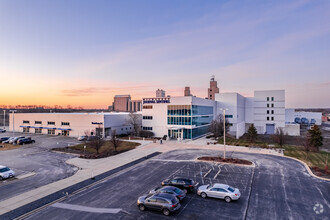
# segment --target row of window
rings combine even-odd
[[[61,125],[64,126],[69,126],[70,124],[70,122],[61,122]],[[49,121],[48,120],[47,125],[55,125],[55,122],[53,121]],[[23,124],[30,124],[30,121],[26,120],[23,120]],[[42,121],[35,121],[35,124],[42,124]]]
[[[168,105],[168,115],[180,115],[184,116],[197,115],[208,115],[213,114],[213,107],[209,106],[205,106],[189,105]]]
[[[47,134],[51,135],[55,135],[56,134],[55,131],[56,133],[55,129],[48,129]],[[42,129],[40,128],[35,128],[35,130],[34,130],[36,134],[40,134],[42,133]],[[61,134],[65,136],[69,136],[69,131],[63,131],[65,130],[61,131],[62,132],[57,134]],[[23,128],[23,132],[28,133],[30,132],[30,128]]]
[[[171,125],[194,125],[199,126],[206,125],[210,124],[213,118],[213,116],[203,116],[199,117],[168,117],[168,124]]]
[[[269,102],[268,104],[267,102],[267,108],[271,107],[270,106]],[[274,106],[273,102],[271,105],[272,109]]]
[[[152,127],[143,127],[143,130],[151,131],[152,129]]]
[[[267,97],[267,101],[270,101],[270,97]],[[271,101],[274,101],[274,97],[271,97]]]
[[[269,121],[271,119],[273,121],[274,121],[274,117],[267,117],[267,121]]]
[[[274,110],[271,110],[271,115],[272,114],[274,114]],[[270,114],[270,111],[268,110],[267,109],[267,114]]]
[[[151,105],[143,105],[143,109],[152,109],[154,107]]]
[[[143,116],[143,119],[148,120],[152,120],[153,118],[153,116]]]

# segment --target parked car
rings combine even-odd
[[[0,165],[0,180],[6,179],[12,177],[16,176],[15,175],[15,172],[9,168],[5,166]]]
[[[0,143],[1,143],[8,140],[10,138],[8,137],[1,137],[0,139]]]
[[[172,186],[165,186],[163,187],[158,187],[154,189],[149,192],[150,194],[161,193],[167,193],[175,195],[181,202],[186,196],[186,193],[182,190],[176,187]]]
[[[203,198],[210,197],[219,198],[223,199],[227,202],[231,202],[233,200],[237,200],[240,198],[241,194],[239,190],[239,189],[231,187],[230,185],[216,183],[212,185],[203,185],[198,188],[197,193],[199,195]]]
[[[88,138],[88,136],[80,136],[76,139],[79,141],[86,141]]]
[[[0,133],[5,133],[6,131],[6,129],[4,129],[0,128]]]
[[[3,143],[9,143],[13,140],[14,140],[15,137],[10,137],[10,138],[4,141],[1,142]]]
[[[17,141],[17,144],[21,145],[26,144],[35,143],[35,140],[32,140],[31,137],[27,137],[29,138],[22,138]]]
[[[167,193],[158,193],[154,194],[150,194],[139,197],[137,201],[137,205],[141,211],[143,211],[147,209],[153,210],[160,211],[165,215],[167,216],[176,211],[180,209],[181,206],[178,199],[174,195]]]
[[[174,186],[181,189],[186,193],[191,192],[194,190],[194,181],[191,179],[180,177],[176,177],[172,179],[167,179],[162,182],[161,185],[164,186]]]
[[[16,137],[9,143],[13,144],[17,144],[17,141],[21,139],[25,138],[25,136],[19,136],[21,137]]]

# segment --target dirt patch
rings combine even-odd
[[[9,144],[1,143],[0,146],[0,151],[3,151],[15,149],[22,147],[22,145],[17,145]]]
[[[250,161],[234,158],[229,158],[215,157],[206,156],[197,158],[198,160],[209,161],[216,162],[220,162],[236,164],[248,165],[252,165],[252,162]]]

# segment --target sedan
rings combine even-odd
[[[203,198],[210,197],[218,198],[223,199],[227,202],[231,202],[233,200],[237,200],[240,198],[241,194],[239,190],[239,189],[231,187],[230,185],[216,183],[212,185],[203,185],[198,188],[197,193],[199,195]]]
[[[179,188],[171,186],[166,186],[162,187],[158,187],[154,189],[149,192],[150,194],[161,193],[167,193],[175,195],[181,202],[184,198],[185,198],[186,194],[184,191],[179,189]]]
[[[16,176],[15,175],[15,172],[9,168],[5,166],[0,165],[0,180],[5,179],[12,177]]]

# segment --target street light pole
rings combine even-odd
[[[224,109],[220,108],[220,110],[223,110],[223,130],[224,130],[223,134],[224,138],[223,136],[224,144],[224,160],[226,157],[226,134],[225,119],[225,113],[227,109]]]
[[[18,110],[9,110],[9,112],[13,113],[13,138],[15,133],[14,132],[14,113]]]
[[[4,123],[3,124],[5,130],[5,114],[6,110],[3,110],[4,114]]]

